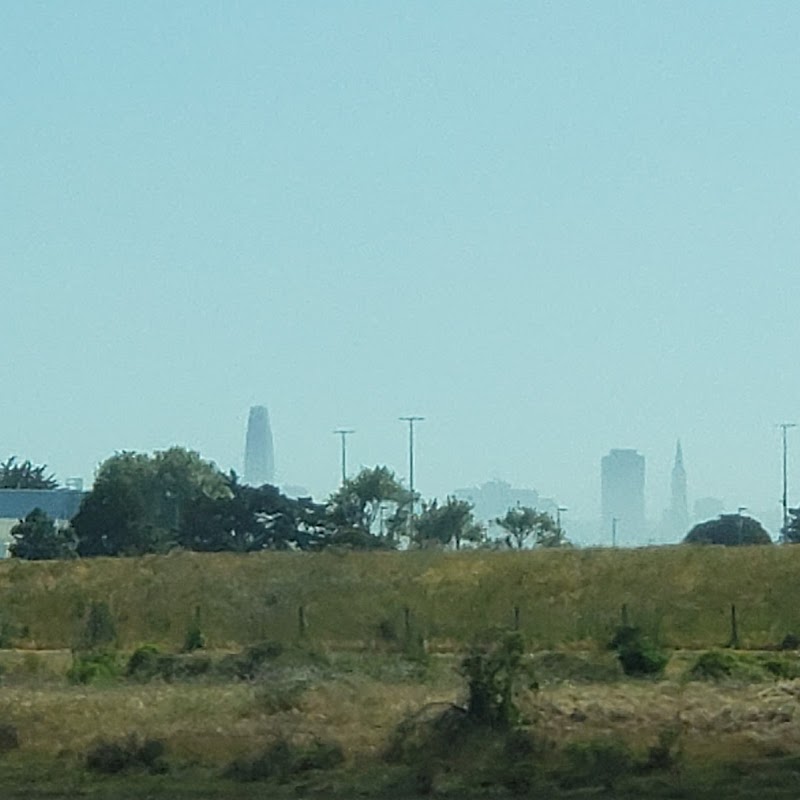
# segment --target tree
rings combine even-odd
[[[534,537],[533,546],[544,547],[556,547],[566,545],[567,541],[561,529],[549,514],[526,506],[519,506],[508,510],[504,517],[498,518],[494,521],[508,533],[506,540],[509,545],[522,549],[529,538]]]
[[[448,496],[444,504],[439,505],[437,500],[423,504],[423,510],[415,522],[415,541],[422,546],[430,541],[445,546],[453,544],[456,550],[460,550],[463,541],[480,541],[483,534],[483,527],[476,522],[473,516],[473,506],[467,501]]]
[[[356,477],[346,480],[337,492],[332,494],[328,501],[329,517],[334,526],[339,529],[354,528],[365,534],[379,536],[393,541],[396,536],[402,529],[411,507],[411,493],[403,487],[402,482],[386,466],[377,466],[373,468],[363,468]]]
[[[9,549],[12,556],[22,559],[33,560],[43,560],[69,558],[75,556],[75,543],[73,534],[69,528],[58,528],[54,520],[47,515],[42,509],[35,508],[21,521],[11,528],[11,534],[14,540]]]
[[[53,474],[47,475],[47,465],[35,466],[28,460],[18,464],[16,457],[12,456],[0,465],[0,489],[40,489],[49,490],[57,488],[58,483]]]
[[[309,498],[293,499],[284,495],[275,487],[268,484],[257,487],[241,484],[234,472],[227,479],[229,494],[224,497],[202,497],[185,512],[178,544],[189,549],[208,551],[227,551],[248,552],[266,549],[310,549],[323,543],[327,535],[325,507],[315,503]]]
[[[685,537],[683,541],[688,544],[715,544],[727,546],[758,545],[771,544],[771,537],[759,522],[751,517],[735,514],[723,514],[717,519],[705,521],[694,526]]]
[[[789,515],[790,518],[786,527],[783,531],[784,542],[788,544],[796,544],[800,543],[800,507],[798,508],[788,509]]]
[[[78,553],[83,556],[130,555],[167,551],[179,540],[185,514],[196,505],[228,496],[230,492],[225,476],[211,463],[203,460],[196,452],[175,447],[151,455],[132,452],[121,452],[111,457],[99,468],[92,491],[84,498],[72,524],[78,540]]]

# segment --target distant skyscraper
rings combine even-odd
[[[688,532],[689,522],[689,517],[687,493],[687,477],[683,462],[683,457],[681,444],[679,439],[677,443],[674,465],[671,474],[671,499],[668,514],[669,523],[673,533],[683,536]]]
[[[244,479],[247,484],[254,486],[260,486],[274,481],[274,453],[272,436],[267,408],[263,406],[255,406],[250,409],[246,438],[244,466]]]
[[[605,541],[610,541],[615,519],[618,540],[625,539],[630,544],[632,540],[644,543],[646,539],[644,500],[645,470],[645,458],[634,449],[613,449],[601,460],[601,484],[602,534]]]

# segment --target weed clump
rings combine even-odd
[[[235,760],[226,768],[224,775],[230,779],[247,782],[272,779],[284,782],[294,775],[313,770],[331,770],[341,765],[344,761],[344,753],[341,745],[336,742],[315,739],[309,744],[304,746],[294,745],[285,738],[281,737],[274,742],[265,750],[255,757]]]
[[[206,638],[200,626],[200,608],[197,606],[192,621],[187,629],[182,650],[185,653],[190,653],[206,647]]]
[[[242,652],[225,657],[219,665],[219,671],[224,676],[233,677],[243,680],[254,680],[267,663],[276,659],[283,654],[284,648],[279,642],[271,641],[266,641],[245,648]]]
[[[792,654],[757,654],[743,653],[726,650],[712,650],[700,654],[688,671],[688,677],[693,680],[717,681],[728,680],[742,682],[759,682],[778,679],[793,680],[800,677],[800,661]]]
[[[67,673],[68,680],[74,684],[81,684],[112,683],[119,679],[121,671],[116,653],[106,650],[97,650],[93,652],[73,653],[73,662]]]
[[[633,676],[651,676],[660,675],[664,670],[669,660],[669,655],[660,648],[637,627],[628,625],[618,627],[610,643],[610,648],[616,651],[619,662],[626,675]]]
[[[98,740],[86,754],[86,766],[88,770],[107,775],[136,770],[141,770],[156,774],[161,774],[167,771],[168,767],[164,759],[166,748],[163,741],[149,738],[141,739],[136,734],[131,734],[122,740]]]
[[[600,785],[610,792],[620,780],[631,773],[635,766],[635,759],[629,747],[624,743],[615,739],[595,739],[585,742],[575,742],[568,745],[564,752],[566,766],[561,778],[561,784],[566,788]]]
[[[18,730],[15,725],[8,723],[0,723],[0,753],[5,753],[20,747]]]

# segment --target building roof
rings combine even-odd
[[[21,520],[37,507],[54,519],[63,520],[70,520],[77,512],[85,492],[64,488],[51,490],[19,489],[0,489],[0,519],[8,519]]]

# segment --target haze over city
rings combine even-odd
[[[73,5],[6,3],[0,10],[4,144],[0,160],[0,264],[3,273],[0,453],[46,463],[61,478],[91,479],[96,466],[115,451],[188,446],[225,469],[241,470],[248,409],[256,403],[270,407],[277,479],[324,497],[339,483],[339,426],[355,428],[348,442],[349,466],[384,464],[407,474],[407,428],[398,417],[418,413],[416,487],[427,498],[497,477],[557,499],[575,520],[600,517],[600,458],[612,448],[635,448],[647,457],[646,513],[656,520],[667,505],[676,439],[683,444],[690,500],[707,495],[778,516],[781,487],[780,421],[800,421],[796,299],[800,294],[800,114],[800,7],[793,3],[553,4],[364,4],[87,2]],[[800,431],[789,434],[790,505],[800,503]]]

